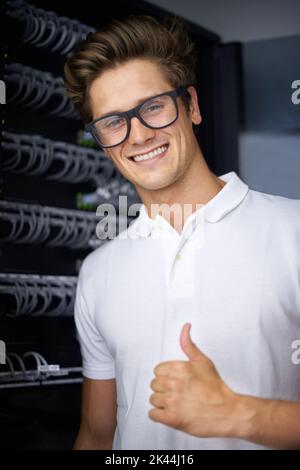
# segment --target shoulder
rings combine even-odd
[[[87,281],[96,270],[100,271],[108,255],[109,249],[110,249],[109,245],[110,241],[105,241],[103,244],[94,250],[85,257],[81,265],[80,270],[80,276],[81,280]]]
[[[285,246],[287,249],[294,250],[296,254],[299,250],[300,244],[300,200],[296,199],[291,199],[286,197],[264,193],[252,190],[250,190],[248,199],[249,203],[249,214],[251,214],[250,220],[259,228],[264,228],[267,232],[272,242],[281,247]]]
[[[110,240],[104,241],[102,245],[97,248],[86,256],[81,265],[79,276],[81,283],[87,284],[93,282],[96,278],[99,286],[100,278],[104,281],[109,269],[113,269],[116,263],[121,263],[124,257],[129,256],[130,244],[133,238],[135,221],[130,224],[128,228],[119,233],[114,239]]]
[[[253,190],[249,190],[249,197],[251,204],[254,209],[258,211],[261,209],[263,212],[268,211],[274,221],[277,220],[283,222],[288,222],[293,225],[300,227],[300,199],[292,199],[285,197],[261,192]]]

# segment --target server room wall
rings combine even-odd
[[[81,357],[74,324],[73,309],[77,275],[82,261],[86,255],[102,243],[96,236],[95,229],[97,222],[95,208],[102,202],[111,202],[115,205],[119,219],[124,216],[118,208],[118,195],[127,195],[129,202],[139,202],[138,196],[131,184],[122,177],[82,131],[82,123],[64,94],[61,80],[64,62],[73,45],[90,30],[95,30],[114,17],[122,18],[130,13],[146,13],[160,19],[166,15],[166,11],[142,1],[110,1],[103,11],[100,5],[88,0],[84,4],[41,0],[12,0],[1,3],[1,17],[5,33],[1,53],[1,78],[6,86],[6,104],[1,104],[1,185],[0,217],[1,221],[0,242],[0,344],[6,347],[5,364],[0,364],[0,417],[2,432],[0,449],[71,449],[80,421],[81,381]],[[211,168],[218,174],[237,169],[237,137],[240,105],[239,94],[239,45],[234,43],[224,46],[217,35],[189,22],[188,27],[195,43],[198,57],[198,94],[204,120],[197,137]],[[221,118],[228,105],[231,110],[231,121]]]

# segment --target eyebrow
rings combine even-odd
[[[148,100],[157,96],[168,92],[168,90],[166,91],[161,92],[153,94],[152,94],[148,97],[140,98],[142,99],[137,100],[137,104],[134,106],[133,107],[139,106],[139,105]],[[102,115],[95,119],[97,119],[104,118],[111,115],[115,114],[119,114],[127,111],[113,110],[111,111],[106,113]],[[131,107],[130,109],[132,109]]]

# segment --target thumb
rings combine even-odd
[[[183,351],[187,356],[190,360],[195,361],[205,358],[207,359],[207,358],[198,348],[192,341],[190,335],[191,325],[190,323],[186,323],[183,327],[180,336],[180,344]]]

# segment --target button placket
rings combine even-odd
[[[180,253],[180,259],[178,259],[178,254],[174,257],[172,262],[170,266],[168,285],[169,294],[170,298],[186,297],[190,297],[194,295],[194,266],[195,260],[191,251],[183,247]]]

